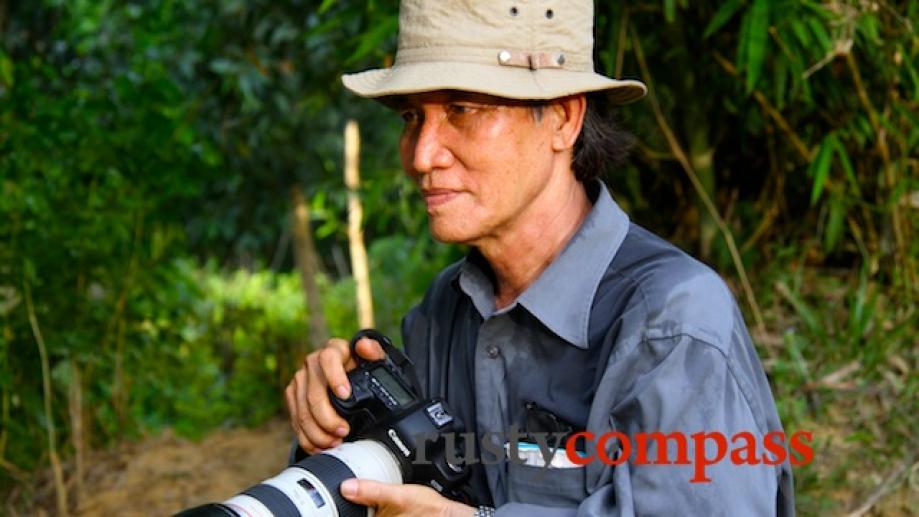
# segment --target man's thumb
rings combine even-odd
[[[352,502],[368,506],[378,506],[385,498],[385,490],[383,484],[370,480],[361,480],[353,478],[342,482],[340,489],[342,496]]]

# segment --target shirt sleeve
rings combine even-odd
[[[561,509],[514,503],[501,506],[495,514],[503,517],[570,516],[601,516],[738,515],[761,516],[782,514],[778,486],[781,472],[788,464],[776,466],[762,464],[764,435],[782,428],[768,429],[771,419],[756,413],[775,409],[762,407],[754,372],[748,372],[744,361],[734,361],[719,348],[701,339],[684,334],[673,337],[642,340],[625,359],[612,364],[606,376],[625,383],[611,410],[610,429],[626,434],[630,446],[611,441],[609,449],[616,449],[629,460],[606,471],[600,482],[576,509]],[[662,450],[655,439],[646,439],[645,465],[638,461],[639,435],[653,432],[678,433],[685,438],[685,454],[688,464],[653,465]],[[678,462],[682,446],[678,439],[666,440],[666,460]],[[747,461],[752,456],[757,465],[732,463],[732,459]],[[725,440],[720,451],[717,434]],[[608,457],[616,458],[617,451],[609,450]]]

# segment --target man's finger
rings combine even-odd
[[[304,424],[302,422],[305,416],[309,415],[308,408],[304,407],[301,401],[305,400],[306,368],[301,368],[295,375],[285,391],[285,397],[290,418],[290,422],[301,448],[311,454],[317,450],[315,445],[307,436],[303,428]]]
[[[292,428],[294,432],[298,432],[297,419],[296,387],[296,375],[286,388],[284,394],[290,422]]]
[[[348,341],[340,338],[331,338],[326,343],[325,348],[333,348],[337,350],[341,353],[341,356],[345,358],[344,367],[345,371],[349,371],[357,365],[351,355],[350,345]]]
[[[339,440],[348,434],[348,427],[346,422],[332,407],[327,390],[328,385],[324,378],[317,358],[311,358],[308,363],[309,374],[305,400],[308,418],[300,420],[300,426],[313,443],[321,447],[334,447]]]
[[[318,360],[321,371],[326,380],[328,385],[340,399],[347,399],[350,395],[350,386],[345,369],[345,364],[346,360],[350,354],[334,346],[329,346],[318,352]]]
[[[299,423],[304,414],[309,415],[309,409],[307,406],[307,378],[308,372],[306,367],[297,370],[292,381],[293,387],[293,406],[291,412],[292,425],[298,430],[300,429]]]
[[[371,361],[381,360],[385,358],[385,353],[383,350],[381,345],[375,340],[365,337],[357,341],[355,348],[358,354],[365,359]]]
[[[399,485],[393,485],[377,482],[372,480],[351,478],[342,482],[340,489],[341,494],[347,499],[353,502],[367,506],[392,505],[396,507],[403,507],[404,490],[399,490],[405,486]]]

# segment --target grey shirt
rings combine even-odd
[[[595,205],[577,233],[538,279],[512,305],[496,311],[490,267],[476,252],[441,272],[422,301],[403,320],[403,340],[428,396],[443,396],[469,429],[481,436],[524,426],[526,403],[535,403],[580,430],[588,430],[597,437],[616,430],[634,439],[641,432],[685,433],[690,462],[696,458],[692,433],[717,431],[727,437],[729,449],[738,446],[730,438],[741,432],[752,433],[760,456],[765,433],[782,430],[768,383],[734,299],[719,275],[670,244],[632,223],[599,181],[588,190]],[[638,465],[634,449],[626,462],[613,467],[597,460],[579,468],[545,468],[508,462],[473,465],[471,486],[481,502],[498,507],[498,515],[535,517],[541,515],[794,515],[791,470],[787,460],[779,465],[734,465],[726,458],[703,469],[711,483],[690,483],[696,472],[693,465]],[[610,439],[606,452],[613,459],[622,443]],[[665,442],[671,462],[678,452],[676,441]],[[650,440],[647,458],[657,459],[656,441]],[[709,459],[716,455],[714,442],[703,442]],[[587,441],[585,453],[596,456],[595,442]]]

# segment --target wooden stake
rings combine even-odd
[[[358,317],[361,328],[369,328],[374,326],[372,299],[367,252],[364,244],[362,228],[362,207],[359,195],[359,151],[360,141],[358,123],[353,120],[349,120],[346,125],[344,135],[344,169],[345,183],[348,190],[348,205],[349,211],[348,230],[352,268],[352,272],[356,282]]]

